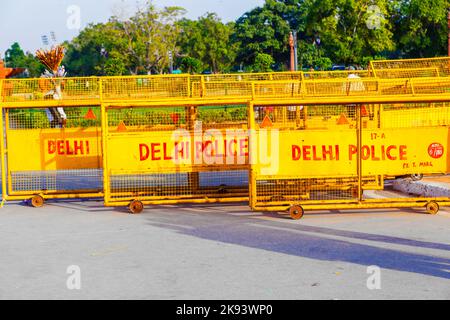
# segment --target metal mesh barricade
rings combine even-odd
[[[164,76],[120,77],[106,77],[101,79],[102,83],[102,96],[104,100],[153,100],[176,99],[184,99],[189,98],[191,90],[190,85],[190,79],[188,75],[162,75]]]
[[[86,107],[30,108],[9,108],[3,110],[5,145],[5,171],[6,200],[21,200],[36,197],[40,199],[65,198],[98,197],[102,196],[103,183],[100,108],[94,106]]]
[[[106,149],[105,204],[111,206],[121,206],[137,202],[145,204],[164,204],[188,202],[223,202],[248,200],[248,109],[246,105],[221,105],[217,106],[190,106],[119,108],[112,106],[104,107],[106,123]]]
[[[89,77],[83,78],[59,78],[19,79],[10,79],[2,80],[3,86],[1,92],[2,100],[5,104],[27,106],[57,105],[61,101],[87,105],[98,104],[100,100],[99,83],[99,78]]]
[[[403,101],[407,98],[426,101],[448,99],[450,96],[450,78],[424,78],[402,79],[385,79],[352,77],[343,79],[327,79],[296,81],[282,81],[252,82],[252,98],[257,101],[260,100],[289,99],[297,100],[302,99],[311,103],[325,101],[328,103],[343,101],[379,101],[383,100],[394,101]]]
[[[347,162],[337,171],[332,164],[341,160],[343,151],[339,145],[339,141],[352,145],[357,145],[357,128],[356,105],[338,106],[306,106],[302,105],[284,106],[274,105],[272,106],[253,106],[251,146],[252,186],[252,207],[257,209],[262,208],[284,206],[288,204],[306,201],[318,202],[329,201],[349,201],[357,199],[358,175],[356,162]]]
[[[375,77],[386,78],[404,78],[427,77],[448,77],[450,74],[450,57],[440,57],[438,58],[410,59],[390,60],[378,60],[372,61],[369,65],[369,70]]]
[[[356,103],[352,104],[321,105],[301,104],[283,105],[267,103],[251,107],[250,126],[252,130],[250,142],[250,179],[251,205],[254,210],[269,211],[290,211],[292,218],[300,218],[305,210],[405,207],[426,207],[430,213],[436,205],[449,205],[449,198],[421,198],[400,193],[392,189],[395,179],[445,174],[449,172],[447,157],[450,116],[449,102],[431,103],[425,100],[420,103],[369,104]]]

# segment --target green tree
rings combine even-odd
[[[176,23],[180,16],[184,13],[184,9],[177,7],[169,7],[159,10],[149,0],[144,7],[139,9],[135,15],[128,19],[123,20],[119,17],[112,17],[108,23],[92,24],[80,32],[78,36],[70,42],[66,43],[67,53],[65,63],[70,74],[83,76],[94,75],[110,75],[162,73],[168,69],[169,63],[169,52],[173,52],[174,57],[177,53],[176,40],[179,32],[179,28]]]
[[[258,54],[263,53],[272,56],[279,65],[279,69],[286,68],[289,61],[289,34],[291,30],[304,30],[304,25],[305,13],[304,0],[266,0],[265,4],[246,13],[237,20],[233,37],[234,41],[240,44],[237,60],[248,65],[253,65]]]
[[[26,74],[31,77],[38,77],[44,72],[44,68],[39,61],[35,58],[33,54],[29,52],[25,53],[16,41],[5,53],[5,63],[7,67],[20,67],[26,69]]]
[[[391,20],[395,30],[395,40],[401,55],[407,57],[429,57],[447,54],[447,45],[448,33],[447,14],[450,4],[450,0],[395,0],[391,2]]]
[[[180,28],[177,22],[186,11],[180,7],[166,7],[160,10],[153,5],[152,1],[148,1],[144,8],[140,8],[135,15],[128,20],[124,21],[120,21],[117,17],[113,17],[112,21],[121,38],[126,41],[126,49],[123,55],[129,58],[133,67],[132,74],[144,73],[148,74],[155,73],[161,74],[168,69],[170,62],[170,53],[174,57],[178,54],[177,50],[176,43]]]
[[[201,73],[203,70],[203,63],[199,59],[193,58],[189,56],[186,56],[179,59],[179,64],[181,68],[184,72],[193,74],[197,73]]]
[[[114,75],[131,74],[130,70],[132,66],[127,56],[123,53],[126,49],[126,43],[119,32],[115,29],[113,22],[108,23],[92,24],[80,32],[80,34],[70,42],[64,44],[67,50],[66,56],[64,62],[67,70],[70,75],[84,76],[99,75]],[[122,66],[120,68],[111,68],[114,64]]]
[[[395,43],[393,40],[392,26],[385,17],[389,15],[389,0],[305,0],[306,16],[306,21],[305,28],[302,34],[306,41],[320,47],[323,51],[325,56],[331,58],[334,62],[347,64],[362,63],[366,57],[372,57],[386,51],[391,51],[395,49]]]
[[[234,28],[234,23],[224,24],[216,14],[212,13],[208,13],[195,21],[187,19],[183,19],[179,23],[181,31],[177,42],[182,54],[202,62],[204,70],[208,68],[215,73],[229,71],[233,65],[235,60],[237,45],[231,42],[231,38]]]
[[[275,62],[272,56],[262,53],[258,53],[256,56],[255,61],[253,65],[253,71],[258,72],[269,72],[273,71],[272,66],[273,66]]]

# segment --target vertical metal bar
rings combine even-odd
[[[373,61],[370,61],[370,68],[369,68],[373,74],[373,77],[376,78],[377,78],[376,72],[374,68]]]
[[[1,181],[2,189],[2,201],[0,205],[0,207],[3,207],[4,203],[5,202],[7,197],[6,188],[6,175],[5,154],[6,156],[5,149],[5,144],[4,127],[3,114],[4,110],[2,105],[0,105],[0,143],[1,165],[1,175],[2,183]],[[0,91],[2,97],[3,89],[3,82],[4,81],[0,80]]]
[[[101,107],[101,117],[102,139],[102,149],[103,171],[103,181],[104,201],[106,205],[110,203],[110,183],[107,157],[108,157],[107,143],[108,129],[107,113],[106,109],[106,105],[102,103],[100,107]]]
[[[192,97],[191,90],[191,77],[189,74],[187,77],[187,97],[190,98]]]
[[[4,125],[5,130],[4,134],[6,142],[6,147],[5,154],[6,152],[5,164],[7,176],[7,194],[11,194],[13,192],[12,187],[12,177],[11,172],[9,169],[9,163],[8,148],[7,150],[8,145],[9,125],[9,109],[5,109],[5,116],[4,120],[5,122],[5,127]]]
[[[98,82],[99,94],[100,103],[103,103],[103,79],[99,78],[97,78]]]
[[[197,118],[197,107],[191,106],[186,107],[187,115],[187,127],[192,138],[191,149],[191,154],[194,155],[195,153],[195,148],[196,130],[195,126]],[[190,189],[189,191],[193,194],[197,193],[199,189],[200,185],[200,177],[199,172],[188,172],[188,186]],[[201,137],[199,138],[203,139],[203,132],[201,132]]]
[[[206,87],[205,80],[204,76],[201,76],[201,93],[200,95],[202,99],[206,94]]]
[[[361,106],[360,104],[356,106],[357,110],[356,109],[357,117],[357,146],[358,150],[357,157],[357,163],[358,185],[358,201],[362,203],[363,193],[363,185],[362,178],[363,180],[362,173],[363,175],[362,169],[363,171],[362,164],[362,143],[363,145],[362,136],[362,121],[361,110]]]
[[[255,209],[257,205],[257,178],[255,169],[258,164],[257,149],[258,151],[258,139],[256,131],[255,117],[254,108],[254,103],[250,102],[248,105],[248,111],[249,133],[249,144],[248,142],[249,148],[249,200],[251,209]]]
[[[413,80],[411,77],[410,82],[411,90],[413,95],[415,96],[415,90]]]

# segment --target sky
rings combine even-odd
[[[119,13],[129,15],[136,7],[137,1],[143,0],[0,0],[0,57],[4,57],[4,53],[14,42],[18,42],[25,51],[34,52],[43,46],[41,37],[46,34],[52,43],[50,33],[54,32],[58,43],[69,40],[78,35],[80,29],[93,22],[106,22],[111,15]],[[263,4],[265,0],[152,0],[157,7],[172,6],[181,6],[187,9],[187,18],[194,19],[208,12],[215,12],[226,22],[235,20],[248,11]]]

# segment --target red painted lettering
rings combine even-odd
[[[84,153],[83,146],[84,146],[83,142],[75,141],[74,144],[74,154],[76,155],[80,154],[83,155]]]
[[[295,145],[293,145],[292,148],[292,157],[293,161],[299,161],[301,158],[301,148],[299,146]]]
[[[64,149],[64,140],[58,140],[57,143],[57,151],[58,155],[63,155],[65,154]]]
[[[56,151],[56,142],[54,141],[48,141],[48,153],[50,154],[54,154]]]
[[[402,145],[401,147],[400,145],[400,160],[405,161],[407,160],[407,147],[406,145]]]
[[[157,161],[161,160],[161,157],[156,155],[162,151],[160,149],[156,149],[162,144],[158,143],[152,143],[151,145],[151,149],[152,161]]]
[[[140,155],[140,159],[141,161],[145,161],[148,160],[150,153],[149,147],[145,144],[141,144],[139,145]]]
[[[311,146],[303,146],[302,150],[303,152],[303,160],[306,161],[310,161],[311,159],[310,155],[311,153]]]

